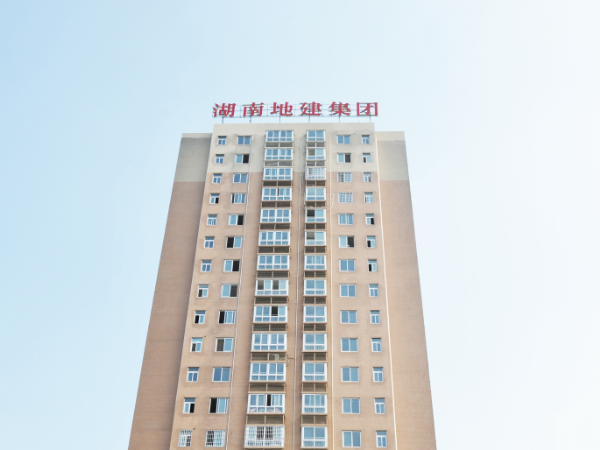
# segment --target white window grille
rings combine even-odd
[[[326,295],[326,280],[322,279],[304,279],[304,295]]]
[[[249,394],[248,399],[248,413],[284,413],[285,403],[285,394]]]
[[[305,333],[303,336],[303,351],[316,351],[327,350],[327,339],[326,334]]]
[[[225,430],[207,430],[206,434],[206,438],[205,447],[225,447]]]
[[[305,270],[326,270],[326,255],[305,255]]]
[[[261,209],[261,223],[287,223],[291,222],[291,209]]]
[[[306,167],[305,174],[306,181],[307,180],[325,180],[326,178],[326,168],[324,167]]]
[[[178,447],[190,447],[191,445],[192,434],[192,430],[180,430],[179,433]]]
[[[338,172],[337,175],[337,181],[340,182],[352,182],[352,173],[350,172]]]
[[[254,322],[269,323],[283,323],[287,322],[287,306],[254,306]]]
[[[305,245],[326,245],[326,232],[324,231],[306,231],[305,234]]]
[[[269,245],[273,246],[280,245],[290,245],[290,231],[260,231],[259,234],[259,245]]]
[[[302,367],[302,371],[303,381],[327,381],[326,371],[327,367],[327,363],[303,363]]]
[[[353,193],[351,192],[339,192],[338,195],[338,203],[353,203]]]
[[[372,172],[364,172],[363,175],[363,182],[372,182]]]
[[[327,413],[327,396],[324,394],[302,394],[302,414],[322,414]]]
[[[284,295],[288,295],[288,280],[282,279],[260,279],[256,281],[256,295],[271,295],[275,296]]]
[[[326,210],[324,209],[307,209],[306,212],[306,217],[305,221],[308,223],[322,223],[326,222]]]
[[[292,188],[263,188],[262,193],[262,201],[287,201],[291,200],[292,196]]]
[[[323,323],[327,322],[327,315],[326,306],[304,306],[304,323]]]
[[[293,142],[293,131],[281,130],[275,131],[267,131],[266,140],[268,142]]]
[[[302,442],[301,446],[307,448],[327,448],[327,427],[302,427],[301,433],[302,437]]]
[[[265,160],[293,160],[293,148],[266,148],[265,151]]]
[[[244,442],[244,447],[258,447],[262,448],[275,447],[284,447],[284,426],[246,426]]]
[[[252,336],[252,351],[285,351],[287,346],[287,335],[282,333],[254,333]]]
[[[282,270],[289,269],[289,255],[258,255],[257,270]]]
[[[292,168],[264,168],[264,172],[263,179],[266,180],[292,180]]]
[[[286,377],[285,367],[285,363],[251,363],[250,377],[250,381],[285,381]]]

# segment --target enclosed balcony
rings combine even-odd
[[[284,430],[284,426],[246,426],[244,442],[244,447],[249,448],[284,448],[284,438],[285,434]]]

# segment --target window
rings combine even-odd
[[[218,225],[217,224],[217,215],[208,215],[207,221],[207,225],[212,226]]]
[[[261,209],[261,223],[287,223],[291,222],[291,209]]]
[[[263,188],[262,193],[262,201],[287,201],[291,200],[292,196],[292,192],[291,188]]]
[[[361,432],[359,431],[343,431],[343,447],[361,447]]]
[[[363,182],[372,182],[372,172],[363,172]]]
[[[254,306],[254,322],[263,322],[261,323],[270,322],[287,322],[287,306]]]
[[[325,209],[307,209],[306,212],[306,222],[309,223],[326,222],[326,220]]]
[[[387,447],[387,431],[377,431],[376,433],[377,443],[377,447]]]
[[[380,324],[380,311],[378,310],[373,310],[371,311],[370,312],[370,323],[373,324]]]
[[[203,310],[197,310],[195,311],[194,320],[194,324],[204,324],[205,322],[205,311]]]
[[[264,168],[263,175],[263,180],[292,180],[292,168]]]
[[[204,298],[208,296],[209,289],[209,285],[207,284],[200,284],[198,287],[198,298]]]
[[[305,234],[305,245],[326,245],[326,232],[324,231],[306,231]]]
[[[224,263],[224,267],[223,271],[226,272],[239,272],[240,270],[240,260],[225,260]]]
[[[249,154],[236,154],[235,157],[235,163],[238,164],[248,164],[249,162]]]
[[[207,430],[206,435],[205,447],[225,447],[225,430]]]
[[[322,414],[327,412],[327,396],[324,394],[302,394],[302,414]]]
[[[354,284],[341,284],[340,287],[340,296],[345,297],[356,297],[356,285]]]
[[[274,270],[289,269],[289,255],[259,255],[258,259],[257,270]]]
[[[239,237],[227,237],[226,246],[226,248],[241,248],[242,244],[242,237],[237,236]]]
[[[383,398],[375,398],[375,414],[385,414],[385,399]]]
[[[301,432],[302,436],[302,440],[301,447],[320,448],[325,448],[327,445],[327,427],[311,427],[303,426]]]
[[[209,248],[214,248],[214,237],[205,237],[204,242],[204,248],[211,249]]]
[[[191,352],[201,352],[202,344],[202,338],[192,338],[191,345]]]
[[[342,310],[341,313],[341,323],[344,324],[356,324],[357,322],[357,311],[347,310]]]
[[[245,426],[244,447],[284,448],[285,426]]]
[[[362,156],[363,163],[370,163],[371,161],[371,153],[363,153]]]
[[[371,272],[376,272],[378,271],[377,264],[377,260],[368,260],[368,271]]]
[[[376,382],[383,382],[383,368],[379,367],[374,367],[373,370],[373,381]]]
[[[307,141],[310,142],[321,142],[325,141],[325,131],[323,130],[308,130],[307,133]]]
[[[237,290],[238,286],[234,284],[223,284],[222,286],[221,293],[221,297],[226,297],[224,298],[233,297],[237,297]]]
[[[337,181],[340,182],[352,182],[352,172],[338,172],[337,175]]]
[[[209,203],[212,204],[218,204],[219,202],[219,200],[220,194],[216,194],[212,193],[214,194],[210,194],[210,198]]]
[[[379,295],[378,284],[370,284],[369,287],[369,296],[372,297],[378,297]]]
[[[187,377],[187,381],[190,382],[197,382],[198,380],[199,368],[197,367],[190,367],[188,368]]]
[[[211,398],[210,400],[209,413],[214,414],[222,414],[227,413],[228,398]]]
[[[290,231],[260,231],[259,234],[259,245],[290,245]]]
[[[342,413],[347,414],[360,414],[360,399],[358,398],[343,398],[342,401]]]
[[[221,324],[231,324],[235,323],[235,311],[229,310],[220,310],[219,313],[218,323]]]
[[[230,214],[229,216],[228,225],[243,225],[244,223],[244,215],[238,214]]]
[[[184,404],[183,413],[186,414],[190,414],[194,413],[195,409],[195,398],[185,398],[184,400]]]
[[[374,236],[367,236],[367,247],[370,248],[375,248],[376,246],[376,237]]]
[[[307,187],[306,190],[306,196],[305,200],[308,201],[313,201],[326,200],[326,188],[311,187]]]
[[[340,144],[350,144],[350,135],[338,135],[337,138],[337,143]]]
[[[279,333],[253,333],[252,336],[252,351],[286,351],[286,339],[287,335]]]
[[[307,149],[307,160],[324,160],[326,159],[326,155],[325,150],[324,148],[316,148],[312,149]]]
[[[231,203],[234,204],[245,204],[246,202],[246,194],[242,193],[235,193],[231,194]]]
[[[266,141],[269,142],[292,142],[293,140],[293,131],[267,131]]]
[[[338,223],[341,225],[353,225],[353,214],[338,214]]]
[[[212,261],[210,260],[202,260],[201,265],[201,272],[209,272],[211,271],[211,267]]]
[[[371,339],[372,343],[372,352],[382,352],[382,343],[381,338],[373,338]]]
[[[215,164],[223,164],[224,162],[224,154],[217,154],[215,158]]]
[[[359,368],[357,367],[342,367],[342,381],[345,382],[358,382],[359,380]]]
[[[323,323],[327,321],[326,316],[326,306],[304,306],[304,323]]]
[[[218,145],[225,145],[226,143],[226,136],[218,136],[217,146]]]
[[[365,192],[364,195],[364,202],[367,203],[373,203],[373,193],[371,192]]]
[[[222,181],[222,174],[220,173],[216,173],[212,175],[214,176],[213,177],[212,182],[214,184],[220,184]]]
[[[312,351],[327,350],[327,341],[326,334],[305,333],[303,336],[303,351]]]
[[[370,142],[370,136],[368,135],[362,135],[362,144],[369,144]]]
[[[338,202],[341,203],[353,203],[353,193],[351,192],[339,192],[338,195]]]
[[[354,246],[354,237],[352,236],[340,236],[339,239],[339,244],[340,248],[353,248]]]
[[[343,272],[354,272],[355,270],[355,260],[340,260],[340,271]]]
[[[326,270],[326,255],[306,255],[305,258],[305,267],[304,265],[305,270]]]
[[[248,174],[246,173],[234,173],[233,176],[233,183],[247,183],[248,178]]]
[[[260,279],[256,281],[256,295],[288,295],[288,279]]]
[[[303,381],[327,381],[326,374],[326,363],[302,363],[302,371]]]
[[[285,398],[285,394],[249,394],[248,399],[248,413],[284,413]]]
[[[215,382],[229,382],[230,380],[230,368],[226,367],[216,367],[214,368],[213,369],[213,376],[212,381]]]
[[[326,279],[304,279],[304,295],[326,295]]]
[[[292,148],[266,148],[265,151],[265,160],[293,160],[293,152]]]
[[[250,377],[250,381],[285,381],[285,363],[251,363]]]
[[[250,145],[251,143],[251,136],[238,136],[237,144],[240,145]]]
[[[341,341],[341,351],[344,352],[357,352],[358,350],[358,339],[356,338],[342,338]]]
[[[340,163],[350,163],[351,161],[351,154],[349,153],[338,153],[337,156],[337,162]]]
[[[179,433],[178,447],[191,447],[192,430],[180,430]]]
[[[375,223],[375,221],[374,214],[365,214],[365,220],[367,225],[374,225]]]

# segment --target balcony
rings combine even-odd
[[[324,167],[306,167],[305,174],[305,179],[308,180],[326,180],[326,168]]]
[[[249,448],[284,448],[284,436],[285,434],[283,426],[247,426],[245,430],[244,447]]]

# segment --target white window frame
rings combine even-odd
[[[356,383],[360,382],[360,374],[359,369],[360,368],[351,366],[341,367],[342,371],[342,379],[341,377],[342,382],[347,383]],[[344,380],[344,369],[348,369],[349,380]],[[352,376],[353,372],[356,372],[357,378],[356,380],[352,380]]]
[[[380,324],[380,311],[378,310],[371,310],[370,313],[370,323],[373,324]]]
[[[307,130],[307,142],[324,142],[326,138],[325,130]]]
[[[237,284],[226,283],[228,284],[222,284],[221,289],[221,293],[220,297],[223,298],[235,298],[239,295],[239,291],[238,286]],[[233,287],[235,286],[236,295],[231,296],[232,287]]]
[[[327,307],[323,305],[305,305],[303,313],[303,323],[327,323]]]
[[[230,324],[235,324],[236,311],[234,310],[219,310],[218,323],[219,324],[225,325]],[[221,314],[223,317],[223,322],[221,322]]]
[[[209,284],[199,284],[198,287],[197,298],[204,298],[208,297],[209,289]]]
[[[364,195],[364,203],[374,203],[374,193],[372,192],[365,192]]]
[[[215,214],[209,214],[207,217],[207,226],[216,226],[217,224],[217,215]],[[214,223],[210,223],[213,221],[214,219]]]
[[[222,397],[212,397],[210,398],[209,407],[209,414],[226,414],[228,410],[228,398]],[[210,407],[212,406],[212,399],[216,400],[215,410],[214,412],[210,411]]]
[[[363,172],[363,182],[372,182],[372,172]]]
[[[200,325],[205,323],[206,315],[206,311],[204,310],[195,310],[194,319],[194,324],[196,324]],[[197,319],[199,321],[196,321],[196,317]]]
[[[382,352],[382,339],[380,338],[371,338],[371,351],[374,352]]]
[[[241,260],[227,259],[225,260],[224,261],[223,272],[231,273],[236,272],[240,272],[241,266]],[[233,270],[234,268],[234,263],[238,261],[238,270]]]
[[[285,393],[250,393],[248,396],[247,414],[262,414],[285,413]],[[279,403],[274,405],[274,399],[275,403]]]
[[[304,269],[307,270],[326,270],[327,266],[326,259],[326,254],[305,254]],[[313,260],[310,263],[309,260]]]
[[[356,284],[340,284],[340,297],[356,297],[356,293],[357,289],[356,288]]]
[[[357,319],[358,319],[356,310],[341,310],[340,313],[340,323],[343,324],[357,324]],[[348,313],[347,316],[348,320],[344,322],[344,313]],[[354,320],[352,323],[351,319],[352,319],[351,313],[354,313]]]
[[[222,173],[213,173],[212,183],[215,184],[221,184],[222,182]]]
[[[195,411],[196,399],[194,398],[184,398],[183,409],[183,413],[186,414],[193,414]]]
[[[327,394],[302,394],[302,414],[327,414]],[[308,406],[306,400],[311,399],[313,401],[308,402]],[[317,397],[318,401],[319,405],[317,405]]]
[[[227,236],[226,241],[226,247],[227,249],[234,248],[241,248],[242,246],[242,236]],[[231,247],[227,246],[227,241],[229,238],[233,238],[233,246]]]
[[[377,431],[376,432],[376,444],[377,448],[387,448],[388,444],[387,443],[387,431],[383,431],[379,430]]]
[[[325,201],[327,198],[326,187],[306,187],[305,196],[305,201]]]
[[[303,333],[303,351],[327,351],[327,335],[323,333]],[[321,340],[324,342],[317,342],[317,336],[319,336],[319,340]]]
[[[339,163],[351,163],[352,159],[351,153],[337,153],[336,158],[336,162]]]
[[[383,382],[384,380],[383,372],[383,368],[381,367],[373,367],[373,382]]]
[[[386,412],[386,403],[385,398],[376,398],[374,399],[375,405],[375,414],[385,414]]]
[[[353,216],[355,215],[352,213],[339,213],[338,216],[338,224],[341,225],[354,225]]]
[[[287,347],[287,333],[253,333],[252,338],[251,351],[286,351]],[[266,335],[266,339],[262,338]]]
[[[293,148],[265,148],[264,160],[293,160]]]
[[[369,284],[369,297],[379,297],[379,288],[378,284]]]
[[[354,353],[358,352],[358,338],[341,338],[341,346],[340,348],[342,353]],[[343,348],[346,347],[346,349]]]
[[[198,382],[199,376],[199,367],[188,367],[186,380],[188,381],[186,382]]]
[[[375,259],[369,259],[368,262],[368,271],[371,272],[378,272],[378,267],[377,260]]]
[[[369,213],[365,214],[365,221],[366,225],[375,225],[375,214],[374,214]]]
[[[267,208],[261,209],[260,220],[261,223],[291,223],[291,217],[292,213],[291,209]]]
[[[203,339],[202,337],[198,338],[193,338],[191,339],[191,343],[190,352],[197,353],[202,351],[202,347]]]
[[[206,432],[205,447],[211,447],[216,448],[225,447],[225,430],[207,430]]]
[[[263,169],[263,180],[293,180],[293,173],[292,168],[288,167],[267,167]]]
[[[342,398],[342,414],[359,414],[361,413],[360,402],[360,398],[352,397],[344,397],[346,398]],[[359,409],[355,412],[353,407],[357,405]]]
[[[351,192],[338,192],[338,203],[353,203],[353,193]]]
[[[362,154],[362,159],[363,163],[371,163],[371,153],[369,152],[365,152],[363,153]]]
[[[217,145],[226,145],[226,136],[218,136],[217,143]]]
[[[367,244],[367,248],[376,248],[376,236],[367,236],[366,239]]]
[[[338,172],[337,175],[337,181],[341,183],[353,182],[352,181],[352,172]]]
[[[290,246],[290,231],[259,231],[259,245],[272,246]]]
[[[363,135],[361,136],[362,144],[368,145],[366,144],[370,144],[370,135]]]
[[[233,176],[233,183],[236,184],[247,184],[248,180],[248,173],[234,173]]]
[[[315,296],[320,295],[326,295],[327,290],[327,286],[326,279],[304,279],[304,295],[310,296],[311,295]]]
[[[231,199],[231,204],[245,204],[246,202],[246,193],[232,193],[231,196],[230,201]]]
[[[231,381],[231,367],[213,367],[213,371],[211,380],[214,382],[223,383],[227,383]],[[221,379],[219,380],[215,380],[216,370],[220,370]],[[225,372],[225,370],[227,370],[228,378],[227,380],[223,380],[223,375]]]
[[[326,221],[326,209],[324,208],[311,208],[313,209],[308,209],[305,218],[305,222],[308,223],[325,223]],[[308,216],[308,211],[314,211],[314,216]],[[316,212],[319,211],[319,213]]]
[[[257,270],[289,270],[290,259],[288,254],[259,254],[257,258]],[[269,260],[271,263],[269,264]]]
[[[266,304],[262,305],[255,305],[253,315],[253,322],[258,323],[287,323],[287,306],[279,305]],[[277,311],[277,315],[273,315],[273,311]],[[264,313],[267,312],[267,315]]]
[[[204,241],[204,248],[206,249],[210,249],[214,248],[214,246],[215,238],[211,236],[205,236]]]
[[[202,260],[201,263],[201,272],[211,272],[212,262],[212,260]]]
[[[302,381],[327,381],[327,362],[302,362]],[[307,368],[312,367],[312,373],[306,373]],[[323,366],[323,372],[317,372],[317,368],[322,368],[319,366]]]
[[[316,448],[327,448],[327,426],[301,426],[301,448],[307,448],[305,447]],[[306,432],[310,429],[311,429],[314,437],[310,438],[305,437]],[[319,429],[319,434],[323,434],[322,438],[316,436],[316,430]]]
[[[307,157],[306,155],[306,160],[310,161],[317,160],[326,160],[326,153],[325,148],[307,148],[306,151]]]
[[[220,196],[220,194],[216,193],[211,193],[210,195],[209,204],[219,204]]]
[[[246,154],[240,153],[235,155],[235,164],[249,164],[249,162],[250,154]],[[246,162],[243,161],[246,160]]]
[[[245,136],[238,136],[237,143],[237,145],[251,145],[251,140],[252,142],[251,136],[243,135]]]
[[[339,236],[339,247],[342,248],[354,248],[355,246],[355,241],[354,236]],[[350,237],[352,241],[352,245],[349,245],[349,239]]]
[[[357,430],[346,430],[342,432],[342,448],[360,448],[362,443],[362,438],[361,431]],[[349,436],[351,445],[346,445],[346,440]],[[355,439],[358,435],[358,442],[355,442]]]
[[[215,164],[224,164],[224,154],[216,154],[215,157]]]
[[[326,245],[327,235],[326,231],[311,230],[309,231],[305,231],[305,246],[314,245]],[[309,239],[309,235],[313,237]]]
[[[249,381],[286,381],[286,364],[283,362],[251,362],[250,367]]]
[[[266,133],[266,142],[293,142],[294,138],[293,137],[293,130],[268,130]]]
[[[356,264],[354,259],[340,259],[339,262],[339,268],[340,272],[355,272],[355,268]]]
[[[350,135],[337,135],[337,144],[340,145],[349,145],[351,142]]]
[[[262,189],[262,194],[261,201],[292,201],[292,188],[288,187],[267,187]]]
[[[260,296],[287,296],[289,289],[289,279],[261,279],[256,279],[255,288],[255,295]],[[263,285],[263,289],[259,289],[259,284]]]

